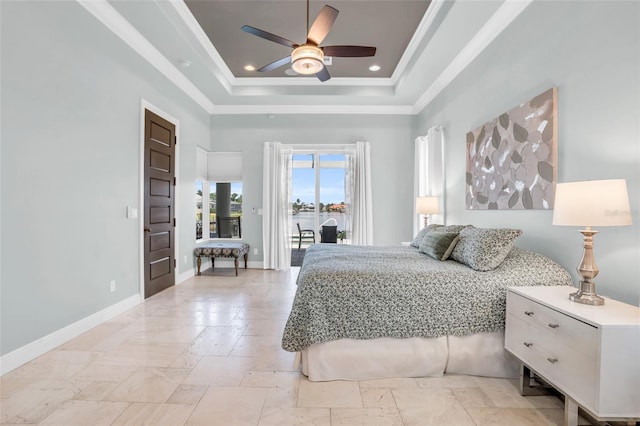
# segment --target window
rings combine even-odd
[[[209,238],[241,238],[242,198],[242,182],[209,182]]]
[[[298,235],[297,224],[300,224],[301,229],[311,229],[316,231],[317,241],[321,242],[322,225],[337,226],[337,242],[344,242],[347,228],[347,214],[345,186],[346,170],[346,154],[298,154],[294,152],[292,159],[292,189],[291,212],[293,216],[291,234],[295,239]]]
[[[241,224],[242,216],[242,182],[218,182],[196,181],[196,239],[211,238],[241,238],[242,234]],[[203,230],[209,229],[208,235]],[[207,210],[207,201],[209,206]]]
[[[198,147],[196,154],[196,239],[223,238],[242,238],[241,222],[242,218],[242,152],[208,152]]]
[[[203,238],[203,181],[196,181],[196,211],[195,209],[196,217],[196,239],[198,240]]]

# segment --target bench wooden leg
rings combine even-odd
[[[237,277],[238,275],[238,257],[234,257],[235,274]]]
[[[247,269],[247,265],[248,253],[245,253],[244,256],[244,263],[245,269]]]
[[[201,275],[201,257],[199,254],[197,257],[197,275]]]

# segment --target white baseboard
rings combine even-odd
[[[180,284],[185,281],[194,276],[195,274],[195,270],[196,269],[192,268],[180,274],[176,277],[176,285]]]
[[[0,357],[0,376],[9,372],[78,336],[128,310],[142,302],[139,293],[117,303],[41,338],[17,349]],[[176,283],[179,284],[187,280],[195,275],[195,269],[192,268],[176,276]],[[233,268],[235,263],[231,260],[217,260],[216,266]],[[248,261],[247,267],[253,269],[263,269],[263,261]],[[210,261],[207,265],[203,260],[202,269],[210,268]],[[244,269],[244,264],[240,263],[239,269]]]
[[[136,294],[104,309],[41,338],[17,349],[0,357],[0,375],[3,375],[82,334],[87,331],[107,321],[141,303],[140,295]]]

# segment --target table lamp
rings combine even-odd
[[[432,214],[436,214],[440,212],[439,210],[438,197],[432,196],[426,196],[424,197],[418,197],[416,200],[416,213],[419,214],[424,215],[424,226],[428,226],[428,215]]]
[[[626,183],[625,179],[585,181],[556,184],[555,192],[553,225],[578,226],[585,226],[586,229],[578,231],[584,235],[584,250],[582,258],[577,270],[582,279],[579,283],[578,292],[570,294],[569,299],[575,302],[590,305],[604,305],[604,299],[596,294],[594,278],[598,275],[599,270],[596,264],[593,252],[593,236],[599,232],[592,230],[591,226],[618,226],[631,225],[631,215]]]

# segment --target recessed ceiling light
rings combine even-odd
[[[289,68],[285,70],[285,74],[289,76],[295,76],[299,75],[296,71],[291,68]]]
[[[191,63],[192,62],[186,59],[180,59],[176,61],[184,68],[186,68],[190,67]]]
[[[382,68],[378,65],[371,65],[369,68],[370,71],[375,72],[380,70]]]
[[[244,68],[244,70],[249,71],[254,71],[256,70],[255,66],[251,65],[245,65]]]

